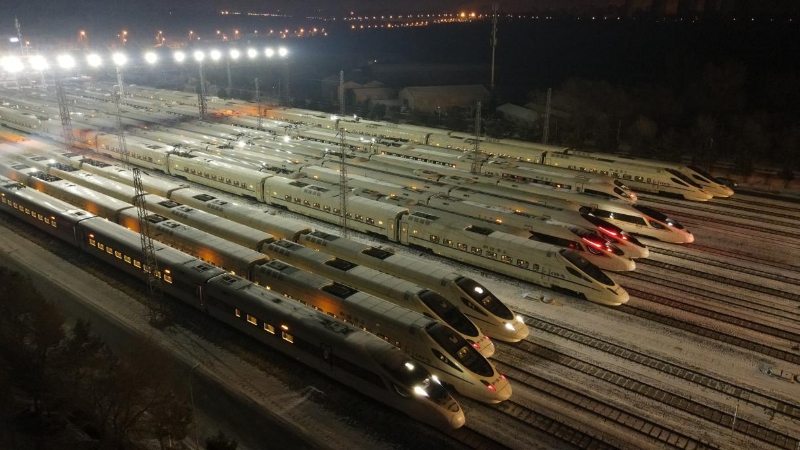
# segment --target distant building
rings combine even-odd
[[[459,86],[420,86],[403,88],[399,93],[399,98],[404,109],[409,110],[430,112],[439,111],[444,112],[448,109],[454,107],[463,107],[465,108],[474,107],[478,101],[488,102],[490,95],[489,91],[481,85],[463,85]]]

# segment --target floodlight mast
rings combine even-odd
[[[64,91],[62,74],[59,69],[68,70],[74,66],[74,60],[66,54],[59,57],[59,67],[54,69],[53,73],[57,99],[59,107],[59,112],[62,125],[62,132],[67,151],[71,151],[74,144],[74,137],[71,124],[71,117],[66,96]]]
[[[480,149],[479,145],[480,141],[481,125],[481,104],[480,100],[477,104],[475,118],[475,144],[473,152],[473,161],[471,165],[471,173],[475,174],[479,174],[481,172]]]
[[[134,201],[137,211],[140,239],[140,243],[144,261],[143,269],[147,275],[148,288],[150,293],[148,305],[148,318],[150,323],[156,326],[162,326],[166,324],[169,317],[167,313],[160,281],[161,274],[155,252],[152,236],[150,232],[146,199],[146,192],[143,186],[140,169],[131,165],[129,152],[127,148],[121,113],[121,104],[123,96],[123,79],[121,67],[126,61],[124,55],[115,54],[113,59],[116,67],[118,84],[115,88],[113,96],[116,108],[118,141],[120,153],[123,157],[125,164],[133,172],[132,180],[135,191]]]
[[[348,237],[348,222],[347,224],[348,214],[347,207],[349,193],[346,167],[346,131],[341,127],[339,131],[340,143],[340,215],[341,237],[347,239]]]

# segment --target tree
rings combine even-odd
[[[212,437],[205,440],[206,446],[206,450],[236,450],[238,447],[238,442],[234,439],[230,439],[221,431],[219,431],[218,434]]]

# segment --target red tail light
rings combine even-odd
[[[496,392],[497,390],[494,386],[494,385],[484,380],[481,380],[481,381],[487,388],[488,389],[493,392]]]
[[[476,343],[473,342],[472,345],[474,348],[479,350],[480,348],[480,346]]]
[[[610,230],[607,229],[601,226],[602,227],[598,227],[600,230],[609,235],[615,237],[619,235],[616,231]]]
[[[504,379],[502,380],[507,381],[507,378],[504,376],[506,375],[500,374],[501,379]]]
[[[605,241],[596,237],[583,237],[582,240],[588,244],[598,249],[601,249],[605,247]]]

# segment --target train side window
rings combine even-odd
[[[454,242],[453,241],[449,239],[445,239],[444,241],[445,245],[452,247],[454,246]]]
[[[497,259],[497,253],[495,252],[487,252],[487,256],[488,256],[494,259]]]
[[[319,204],[321,203],[315,202],[312,206],[317,209],[320,209],[321,205]]]
[[[227,178],[226,178],[225,182],[227,183],[225,184],[232,184],[231,179]]]
[[[459,242],[457,245],[458,249],[461,250],[466,251],[468,248],[467,244],[461,243]]]
[[[285,201],[292,201],[292,197],[289,195],[285,195],[284,198]]]
[[[43,216],[41,214],[37,214],[37,216],[38,220],[42,221],[43,220]]]
[[[517,259],[517,266],[524,268],[528,268],[529,264],[527,261],[519,259]]]
[[[481,255],[482,253],[482,249],[477,247],[473,247],[475,246],[471,247],[471,252],[477,255]]]
[[[642,182],[644,181],[644,177],[640,176],[634,176],[634,181]]]
[[[359,214],[356,214],[355,216],[355,220],[362,221],[363,223],[364,219],[363,221],[363,216]]]
[[[98,243],[97,246],[98,249],[102,250],[106,249],[105,248],[104,244],[100,243]]]
[[[112,254],[113,253],[113,249],[110,247],[106,247],[106,250],[108,254]]]
[[[443,354],[437,350],[435,349],[431,349],[435,356],[440,360],[460,372],[462,372],[462,370]]]
[[[122,253],[118,251],[115,251],[114,254],[117,259],[122,259]]]
[[[661,230],[665,228],[664,226],[659,223],[655,221],[650,220],[649,223],[653,228]]]
[[[165,273],[163,277],[164,281],[166,281],[168,283],[172,284],[172,278],[170,274]]]
[[[294,343],[294,339],[292,335],[284,331],[282,333],[282,338],[288,342],[293,343]]]
[[[440,242],[439,241],[439,237],[435,235],[430,235],[430,241],[436,243]]]
[[[537,264],[533,264],[532,269],[533,270],[535,271],[539,271],[539,265]]]
[[[51,226],[55,228],[56,226],[57,228],[57,223],[55,218],[53,217],[52,216],[50,223]]]
[[[235,316],[241,318],[241,313],[240,309],[236,308],[235,311]]]
[[[27,215],[30,215],[30,210],[28,208],[24,208],[26,209],[24,210]]]
[[[264,323],[263,326],[264,331],[265,331],[271,334],[275,334],[275,327],[267,323]]]
[[[374,219],[370,218],[366,218],[366,223],[372,225],[376,224],[375,223]]]
[[[134,259],[133,264],[135,267],[140,268],[141,268],[141,262],[137,260]],[[99,243],[98,245],[100,245]]]
[[[91,246],[95,246],[97,245],[95,239],[91,238],[89,239],[89,243]]]
[[[127,255],[124,255],[124,258],[123,258],[126,263],[131,264],[131,257]]]
[[[296,203],[301,203],[301,199],[298,197],[294,197],[293,200]]]
[[[237,181],[233,181],[233,185],[236,187],[239,187],[240,184],[238,180]]]
[[[303,206],[310,207],[311,205],[310,201],[306,200],[303,201]]]
[[[325,205],[324,207],[323,205],[323,210],[326,212],[331,212],[331,210],[330,206]]]
[[[513,264],[514,260],[513,258],[507,255],[502,255],[501,257],[501,261],[505,263],[512,264]]]
[[[246,318],[247,322],[253,325],[256,325],[257,327],[258,322],[257,318],[248,314],[247,313]]]

